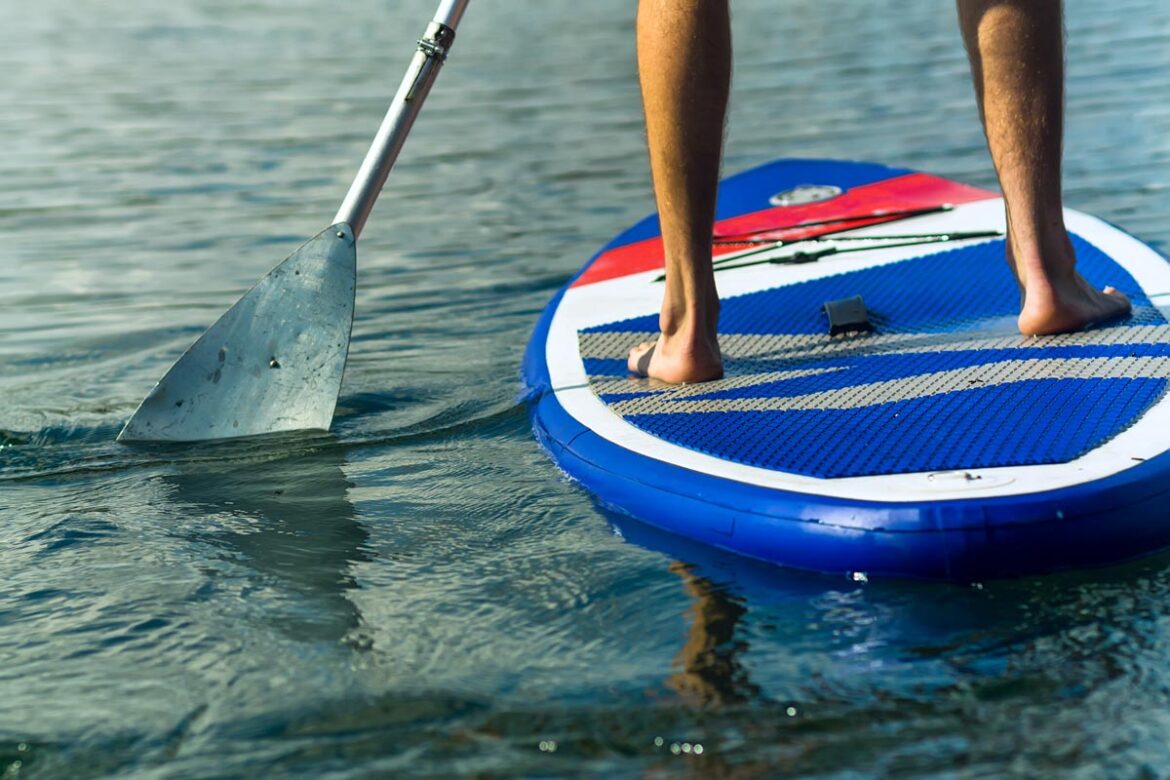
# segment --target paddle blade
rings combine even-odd
[[[306,429],[330,428],[347,356],[353,317],[356,273],[356,239],[349,224],[336,224],[305,243],[250,290],[184,353],[141,404],[119,435],[119,441],[200,441]]]

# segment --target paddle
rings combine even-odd
[[[454,39],[456,26],[470,0],[442,0],[433,20],[427,27],[404,78],[351,187],[329,228],[309,240],[253,287],[184,353],[143,401],[119,434],[118,441],[197,441],[306,429],[328,429],[331,424],[349,347],[356,279],[356,241]]]

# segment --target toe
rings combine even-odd
[[[639,376],[648,376],[649,364],[654,352],[657,342],[653,340],[641,343],[630,350],[627,366],[630,372]]]
[[[1103,289],[1104,293],[1108,296],[1116,311],[1127,311],[1131,309],[1131,304],[1127,296],[1116,288],[1110,286]]]

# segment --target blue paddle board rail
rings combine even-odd
[[[656,314],[581,329],[581,357],[598,397],[628,424],[667,442],[736,464],[827,480],[841,478],[1069,462],[1125,431],[1166,394],[1170,345],[1166,321],[1127,272],[1093,244],[1074,235],[1081,270],[1094,285],[1113,284],[1132,295],[1134,316],[1083,339],[1037,347],[985,332],[986,322],[1015,316],[1016,290],[1003,265],[1003,241],[991,241],[723,300],[720,338],[775,339],[778,346],[728,361],[730,383],[676,390],[622,384],[627,372],[614,347],[629,335],[657,331]],[[558,464],[606,506],[662,530],[755,559],[810,570],[967,581],[1111,564],[1170,547],[1170,453],[1165,452],[1106,477],[1052,490],[940,500],[866,500],[764,486],[703,472],[619,446],[571,415],[553,392],[546,357],[549,329],[567,285],[547,307],[535,329],[523,362],[534,432]],[[758,208],[763,195],[810,183],[850,187],[909,172],[866,164],[779,161],[724,181],[720,214],[733,216]],[[887,343],[880,349],[863,348],[809,354],[785,345],[826,332],[820,302],[861,294]],[[656,235],[657,223],[649,218],[615,239],[607,249]],[[928,384],[937,376],[952,383],[937,392]],[[591,357],[589,345],[616,340]]]

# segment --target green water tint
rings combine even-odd
[[[335,207],[375,126],[431,0],[330,10],[300,2],[223,7],[131,2],[118,12],[48,0],[0,31],[5,139],[0,162],[0,474],[0,777],[355,775],[778,775],[1158,773],[1167,761],[1170,568],[1162,557],[1114,570],[963,588],[829,577],[770,570],[648,533],[600,507],[559,473],[534,443],[518,393],[517,365],[536,316],[556,290],[610,236],[651,210],[628,3],[473,5],[452,58],[362,238],[354,343],[332,433],[210,447],[123,447],[112,442],[123,420],[182,349]],[[922,5],[858,17],[854,5],[838,1],[783,9],[762,1],[736,4],[737,58],[726,171],[784,156],[872,158],[993,187],[951,9]],[[1148,1],[1070,7],[1067,169],[1069,205],[1103,216],[1164,247],[1170,237],[1170,101],[1159,99],[1170,64],[1170,9]],[[512,48],[516,36],[548,44]]]

